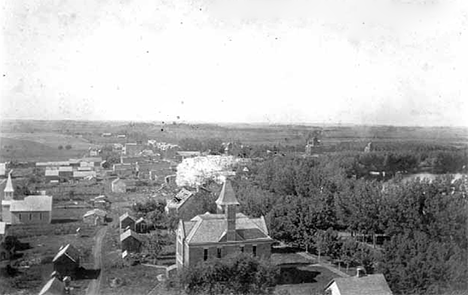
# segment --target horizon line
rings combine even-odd
[[[174,120],[170,121],[162,120],[141,120],[119,119],[50,119],[20,118],[0,118],[0,122],[15,121],[49,121],[58,122],[62,121],[75,122],[110,122],[135,123],[139,124],[146,123],[153,123],[151,124],[159,123],[159,125],[176,125],[180,124],[191,125],[199,125],[203,124],[214,125],[259,125],[304,126],[308,126],[312,127],[313,125],[322,126],[350,126],[383,127],[417,128],[459,128],[468,129],[468,125],[398,125],[370,123],[366,124],[361,123],[339,122],[269,122],[265,121],[247,122],[227,122],[205,121],[180,121],[178,122]]]

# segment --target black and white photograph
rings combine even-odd
[[[0,295],[465,295],[468,291],[468,0],[9,0],[1,0],[0,11]]]

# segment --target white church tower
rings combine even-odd
[[[13,201],[14,193],[14,189],[12,184],[11,175],[11,171],[10,171],[4,191],[4,198],[2,201],[2,221],[8,224],[11,224],[11,214],[10,209],[12,199]]]

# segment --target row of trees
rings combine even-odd
[[[360,263],[370,271],[375,268],[380,272],[384,273],[393,291],[398,294],[412,292],[416,294],[425,294],[446,289],[465,289],[468,276],[467,258],[467,218],[466,179],[455,180],[450,176],[442,176],[431,182],[391,180],[385,183],[349,177],[349,169],[353,170],[354,160],[348,152],[314,159],[276,157],[251,167],[249,179],[238,177],[234,184],[243,212],[252,216],[265,215],[272,237],[343,261],[347,264]],[[376,255],[368,246],[350,241],[346,242],[337,238],[337,231],[344,231],[366,235],[384,234],[389,238],[380,255]]]

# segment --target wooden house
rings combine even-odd
[[[145,221],[142,217],[137,220],[136,219],[135,226],[135,231],[138,233],[147,233],[148,231],[148,225],[146,221]]]
[[[130,229],[127,230],[120,234],[121,248],[122,252],[126,251],[129,253],[139,253],[142,245],[142,241],[141,238],[137,233]]]
[[[94,209],[87,212],[83,215],[83,222],[88,224],[97,225],[101,225],[106,223],[107,212],[103,210],[99,209]]]
[[[66,246],[62,246],[59,251],[53,259],[53,263],[54,269],[61,277],[68,276],[75,277],[76,274],[80,266],[80,254],[78,250],[68,243]]]
[[[133,230],[135,230],[135,218],[128,214],[128,212],[127,212],[120,216],[120,229],[122,230],[126,230],[127,228]]]

